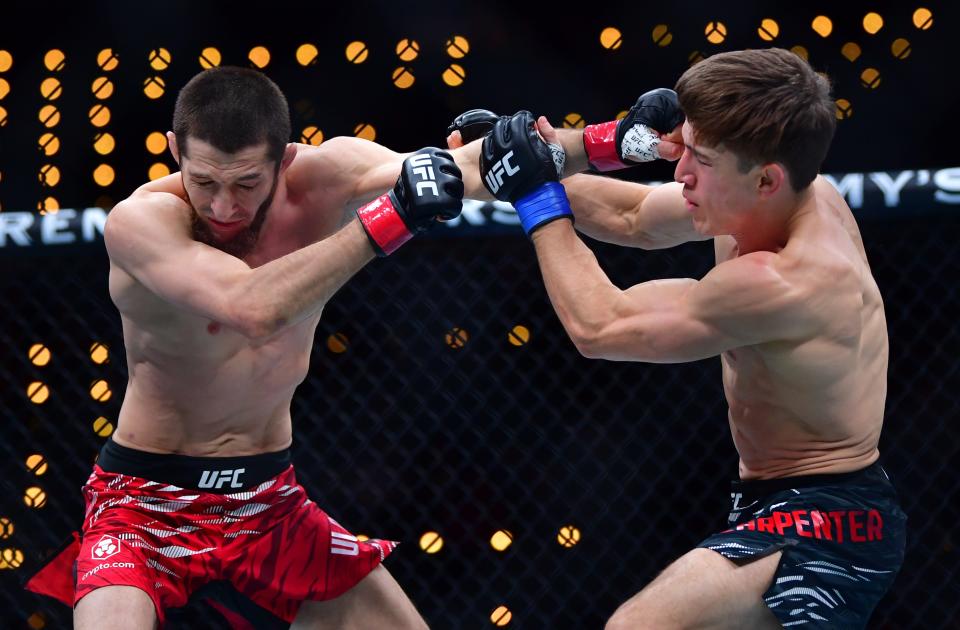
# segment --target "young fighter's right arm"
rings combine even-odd
[[[562,180],[576,220],[575,226],[578,231],[598,240],[620,245],[651,250],[669,248],[686,242],[710,239],[695,230],[690,212],[686,209],[682,195],[682,184],[672,183],[650,186],[589,174],[577,174]]]
[[[627,246],[654,249],[668,248],[686,242],[710,238],[697,233],[682,196],[682,185],[675,183],[651,186],[587,174],[580,174],[565,178],[563,182],[575,216],[577,230],[599,240]],[[675,92],[667,89],[656,89],[641,95],[622,119],[588,126],[582,130],[558,130],[557,136],[568,156],[568,164],[578,170],[584,170],[588,165],[601,172],[623,169],[637,163],[660,159],[677,160],[684,149],[679,128],[684,118]],[[542,116],[539,123],[542,132],[551,130],[549,123]]]
[[[114,207],[108,216],[104,232],[105,243],[112,265],[120,268],[161,299],[193,313],[219,322],[251,339],[267,337],[284,328],[299,322],[319,310],[348,279],[374,257],[374,252],[358,220],[354,220],[330,237],[253,269],[240,259],[194,240],[189,225],[190,208],[176,196],[165,193],[136,194]]]

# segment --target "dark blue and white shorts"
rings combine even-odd
[[[845,629],[865,627],[875,606],[890,587],[904,559],[906,516],[901,509],[893,486],[881,466],[876,463],[862,470],[838,475],[818,475],[732,483],[729,529],[708,537],[697,546],[710,549],[741,565],[779,551],[783,552],[774,580],[764,595],[765,602],[784,627]]]

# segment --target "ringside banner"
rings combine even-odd
[[[882,218],[944,211],[960,204],[960,167],[935,170],[925,169],[888,172],[852,173],[824,176],[836,187],[859,218]],[[43,215],[33,212],[0,212],[0,251],[14,251],[96,243],[101,241],[107,213],[102,207],[82,209],[63,209]],[[462,216],[444,224],[443,228],[432,232],[432,236],[468,235],[473,233],[520,232],[517,215],[510,204],[498,201],[464,200]]]

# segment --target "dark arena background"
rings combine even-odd
[[[889,392],[880,454],[909,514],[907,559],[893,587],[874,613],[870,628],[956,628],[960,617],[958,363],[960,157],[957,153],[958,11],[954,2],[696,2],[589,4],[523,9],[516,3],[287,2],[245,6],[235,3],[7,3],[0,14],[0,466],[0,628],[68,628],[70,609],[22,590],[22,583],[82,522],[81,488],[103,443],[115,428],[127,374],[119,317],[109,298],[102,228],[108,210],[143,182],[176,170],[161,134],[169,129],[177,90],[200,69],[221,63],[257,67],[275,80],[288,96],[296,141],[315,145],[337,135],[358,135],[402,152],[444,143],[446,124],[466,108],[485,107],[504,114],[527,108],[567,127],[613,119],[649,88],[671,86],[688,66],[719,51],[770,46],[790,48],[832,79],[838,133],[824,167],[854,209],[886,307],[890,338]],[[433,628],[600,628],[615,608],[679,555],[725,523],[729,480],[737,471],[716,358],[691,364],[657,365],[586,360],[569,341],[547,299],[532,250],[508,205],[468,203],[462,218],[367,266],[328,304],[317,332],[309,376],[294,396],[294,455],[300,480],[315,500],[352,532],[403,541],[387,565]],[[712,247],[704,242],[651,253],[590,243],[619,287],[662,277],[701,277],[712,264]],[[199,601],[171,614],[170,628],[222,628],[227,624]],[[639,165],[616,176],[643,181],[671,180],[672,164]]]

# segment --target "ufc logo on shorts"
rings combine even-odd
[[[231,488],[242,488],[243,486],[239,481],[239,475],[245,472],[245,468],[235,469],[236,470],[203,471],[198,487],[204,489],[216,488],[220,490],[229,480]]]
[[[417,182],[415,187],[417,196],[422,198],[423,194],[423,190],[428,188],[432,190],[433,196],[439,196],[438,190],[431,158],[429,154],[422,154],[412,158],[411,163],[414,167],[411,172],[425,181]]]
[[[507,153],[497,162],[493,166],[486,176],[486,181],[489,189],[494,194],[499,190],[503,183],[504,174],[508,177],[513,175],[519,171],[519,167],[511,165],[509,161],[514,153],[512,150]]]
[[[354,556],[359,556],[359,549],[358,540],[355,536],[348,534],[332,531],[331,534],[331,554]]]

